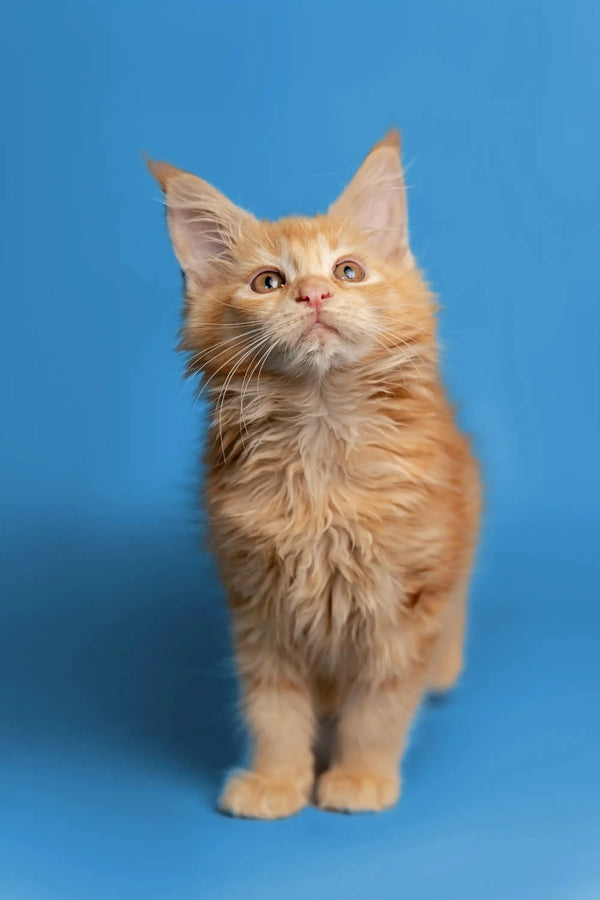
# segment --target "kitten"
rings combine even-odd
[[[440,383],[435,340],[435,304],[409,250],[405,191],[398,133],[392,132],[374,147],[347,188],[324,216],[259,222],[198,177],[158,161],[148,165],[165,192],[170,236],[185,277],[185,309],[181,348],[189,353],[189,373],[203,372],[211,408],[207,452],[206,500],[214,549],[228,595],[245,715],[254,746],[251,767],[228,780],[219,803],[223,810],[242,817],[277,818],[297,812],[313,798],[324,809],[349,811],[380,810],[396,803],[400,789],[399,766],[411,720],[425,690],[444,691],[454,684],[461,670],[466,596],[480,508],[478,470]],[[315,746],[320,722],[334,723],[335,737],[329,767],[315,780]]]

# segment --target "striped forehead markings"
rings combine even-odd
[[[289,277],[298,277],[309,274],[323,274],[329,272],[337,256],[337,252],[322,235],[317,237],[303,240],[299,238],[294,240],[286,239],[281,242],[281,262]]]

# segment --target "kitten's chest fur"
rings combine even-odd
[[[401,616],[404,560],[413,540],[408,523],[419,504],[427,475],[414,469],[415,444],[420,440],[417,430],[391,417],[384,398],[342,388],[284,399],[265,416],[258,402],[249,404],[244,414],[248,432],[243,436],[244,446],[235,465],[216,467],[209,478],[209,504],[216,536],[215,546],[232,599],[251,608],[290,645],[318,652],[362,647],[376,632],[396,627]],[[231,423],[235,422],[235,394],[231,399]],[[225,445],[239,447],[228,434]]]

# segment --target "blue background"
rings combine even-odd
[[[600,896],[599,657],[598,579],[600,408],[598,259],[600,12],[593,2],[304,2],[12,1],[0,11],[2,232],[0,669],[1,681],[0,895],[3,900],[219,900],[223,898],[410,898],[414,900],[594,900]],[[343,817],[311,809],[279,824],[233,821],[213,810],[222,774],[242,757],[226,622],[213,562],[201,551],[195,481],[205,413],[181,378],[183,360],[173,352],[180,311],[179,274],[167,240],[159,192],[142,165],[141,151],[194,170],[263,217],[325,208],[374,142],[394,123],[403,128],[414,250],[441,298],[445,376],[483,460],[488,510],[473,590],[467,673],[451,699],[422,709],[405,764],[405,793],[398,808],[379,816]]]

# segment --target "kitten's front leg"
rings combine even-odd
[[[320,777],[317,789],[318,805],[326,809],[352,812],[381,810],[396,804],[400,791],[399,763],[405,746],[409,728],[424,688],[424,674],[420,666],[401,679],[390,680],[383,684],[357,687],[345,700],[340,711],[337,731],[336,744],[332,767]]]
[[[292,681],[283,677],[275,677],[271,665],[268,679],[250,678],[246,680],[244,694],[246,718],[253,743],[252,765],[249,770],[234,774],[227,783],[220,798],[220,809],[236,816],[267,819],[284,817],[295,813],[307,804],[313,784],[313,754],[312,750],[315,728],[312,700],[308,690],[299,679]]]

